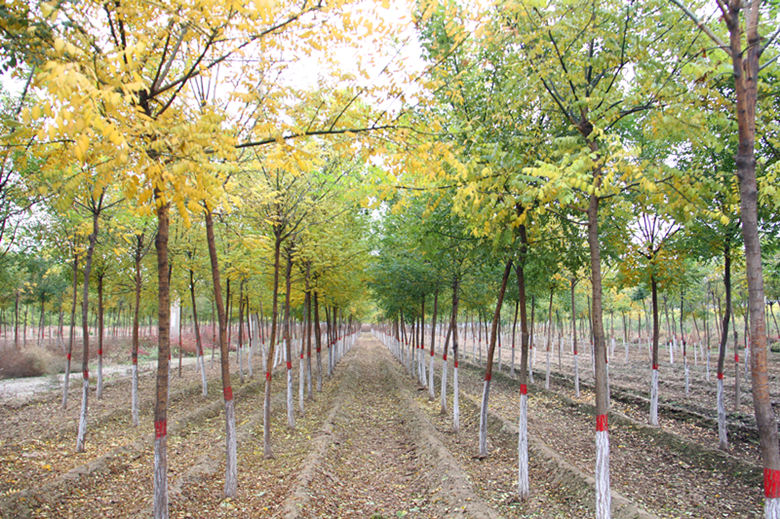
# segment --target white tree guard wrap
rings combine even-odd
[[[429,369],[428,383],[429,395],[429,399],[434,401],[435,397],[435,376],[434,378],[435,372],[435,354],[430,354]]]
[[[485,456],[488,454],[487,447],[487,431],[488,405],[490,386],[490,378],[488,375],[483,382],[483,391],[480,409],[479,436],[479,456]]]
[[[687,356],[684,355],[684,379],[685,391],[686,397],[689,393],[689,368],[687,360]]]
[[[765,498],[764,515],[765,519],[780,519],[780,498]]]
[[[657,366],[653,366],[651,377],[651,387],[650,410],[649,423],[654,426],[658,426],[658,387],[659,375]]]
[[[291,429],[295,427],[294,403],[293,390],[293,385],[292,364],[288,361],[286,365],[286,395],[287,411],[288,425]]]
[[[301,354],[299,360],[299,408],[301,413],[304,413],[305,387],[305,363],[304,356],[305,355]]]
[[[153,515],[155,519],[168,519],[168,513],[167,457],[167,439],[165,422],[155,422],[155,429],[154,453],[153,484]]]
[[[453,432],[459,432],[460,425],[459,414],[459,395],[458,372],[458,363],[456,362],[453,369]]]
[[[719,448],[724,450],[728,449],[728,443],[726,421],[726,414],[724,390],[724,385],[723,374],[719,372],[717,379],[717,406],[718,426]]]
[[[139,422],[139,412],[138,389],[138,368],[136,364],[132,364],[131,387],[131,410],[132,422],[134,426],[138,426]]]
[[[674,343],[670,342],[668,344],[668,348],[670,364],[674,365],[674,349],[673,344]]]
[[[443,414],[447,412],[447,383],[448,367],[446,355],[444,355],[442,364],[441,373],[441,413]]]
[[[96,397],[98,400],[102,399],[103,385],[103,357],[101,351],[98,356],[97,376],[97,380]]]
[[[79,419],[76,452],[84,452],[85,448],[85,440],[87,428],[88,393],[89,387],[89,381],[88,374],[85,373],[82,382],[82,396]]]
[[[65,374],[63,384],[63,394],[62,405],[63,409],[67,408],[68,396],[69,386],[70,372],[71,374],[70,365],[70,358],[68,358],[66,362]]]
[[[574,378],[575,396],[578,397],[580,396],[579,373],[578,366],[578,355],[576,352],[573,356],[574,374]]]
[[[549,347],[546,352],[546,359],[545,382],[545,389],[549,391],[550,385],[550,352]]]
[[[521,385],[520,406],[520,412],[518,424],[518,499],[525,500],[530,496],[529,473],[528,440],[527,417],[527,389],[525,385]]]
[[[207,381],[207,377],[206,375],[204,359],[202,355],[198,355],[198,360],[199,370],[201,375],[202,391],[202,397],[206,397],[208,393]]]
[[[596,464],[595,471],[596,493],[596,519],[609,519],[611,515],[610,471],[609,466],[609,439],[608,435],[606,415],[598,415],[597,420],[596,443]]]
[[[225,478],[224,495],[227,497],[234,497],[237,493],[237,447],[236,424],[234,404],[231,387],[227,389],[231,391],[226,396],[225,407],[226,429],[226,459]]]

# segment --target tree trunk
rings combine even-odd
[[[168,515],[167,458],[167,417],[170,345],[170,301],[169,292],[170,286],[168,252],[169,224],[169,204],[160,202],[161,192],[155,191],[155,199],[158,203],[157,210],[158,230],[155,242],[157,257],[158,291],[158,358],[156,386],[156,401],[154,415],[155,438],[154,445],[154,519],[167,519]]]
[[[550,355],[552,335],[551,336],[552,328],[552,305],[553,301],[554,289],[551,288],[548,309],[548,322],[546,342],[546,365],[545,388],[547,390],[549,390],[550,384]]]
[[[455,275],[453,281],[452,312],[450,325],[452,333],[453,369],[453,417],[452,428],[455,433],[459,432],[460,425],[459,416],[459,397],[458,374],[458,340],[457,317],[459,301],[459,277]]]
[[[138,426],[139,420],[138,385],[138,366],[139,332],[139,323],[140,301],[142,284],[141,267],[141,263],[143,255],[143,244],[144,234],[136,234],[136,247],[134,253],[134,296],[135,294],[133,321],[132,326],[132,341],[131,350],[132,372],[131,405],[132,422],[134,426]]]
[[[225,407],[226,438],[226,458],[224,496],[229,497],[235,497],[237,490],[237,457],[235,414],[233,395],[230,378],[229,355],[227,336],[227,321],[225,309],[222,298],[221,289],[219,267],[215,241],[211,209],[207,207],[205,211],[206,230],[215,300],[219,324],[219,338],[221,369]]]
[[[317,377],[317,392],[322,392],[322,370],[321,347],[321,331],[319,313],[318,293],[315,289],[313,296],[313,303],[314,323],[316,346]]]
[[[434,400],[435,398],[434,378],[435,346],[436,322],[438,309],[438,287],[434,293],[434,305],[432,319],[432,323],[430,351],[430,358],[429,363],[430,363],[428,380],[429,400]]]
[[[98,305],[98,366],[97,383],[96,396],[98,400],[102,399],[103,383],[103,355],[104,317],[103,294],[103,287],[104,273],[101,272],[97,277]]]
[[[194,273],[192,269],[189,269],[189,283],[192,307],[193,321],[195,336],[196,337],[197,361],[201,373],[202,391],[202,396],[207,397],[207,380],[203,355],[203,351],[202,342],[198,320],[197,308],[195,292],[194,277]]]
[[[570,284],[572,315],[572,343],[573,359],[574,381],[575,396],[579,398],[580,394],[579,379],[578,360],[577,336],[575,290],[576,281],[573,277]]]
[[[659,380],[658,365],[659,326],[657,287],[657,282],[653,273],[650,280],[651,283],[651,291],[653,327],[652,332],[652,347],[651,351],[652,359],[650,407],[649,423],[654,426],[658,426],[658,384]]]
[[[271,381],[274,364],[274,358],[276,342],[278,309],[278,295],[281,239],[277,232],[275,237],[274,248],[274,270],[272,300],[271,333],[267,355],[264,392],[263,431],[264,457],[269,458],[273,458],[273,453],[271,447],[270,429],[271,399]]]
[[[284,315],[284,336],[286,371],[286,379],[287,393],[286,391],[288,427],[295,428],[295,423],[293,393],[293,381],[291,355],[290,311],[291,285],[291,277],[293,261],[291,251],[289,251],[287,257],[285,275],[285,292]]]
[[[726,346],[728,338],[728,331],[731,308],[731,264],[730,241],[727,239],[724,245],[724,275],[723,279],[725,294],[725,309],[722,317],[720,342],[719,347],[717,370],[717,406],[719,441],[719,449],[728,450],[727,430],[724,387],[724,375]]]
[[[528,422],[527,411],[528,391],[527,387],[528,379],[529,349],[529,334],[525,274],[524,270],[527,253],[527,239],[525,226],[521,225],[518,229],[520,240],[520,258],[516,270],[518,286],[518,300],[520,316],[521,334],[521,348],[519,378],[520,402],[518,421],[518,498],[524,501],[528,499],[530,494],[528,443]]]
[[[88,368],[89,354],[89,309],[88,305],[89,295],[89,281],[91,270],[93,255],[97,237],[99,225],[99,210],[93,212],[92,223],[92,231],[88,239],[88,246],[86,254],[84,270],[84,279],[82,297],[82,319],[83,341],[82,374],[83,374],[82,387],[82,398],[79,421],[76,452],[85,452],[85,440],[87,428],[88,398],[89,374]]]
[[[75,333],[75,314],[77,302],[78,282],[78,268],[79,256],[77,252],[74,256],[73,266],[72,302],[70,315],[69,338],[68,347],[66,357],[66,365],[63,389],[63,395],[62,406],[64,410],[67,406],[72,353]]]

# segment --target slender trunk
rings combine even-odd
[[[434,400],[435,398],[434,378],[435,346],[436,323],[438,308],[438,287],[434,293],[434,305],[431,323],[432,328],[431,332],[430,351],[430,358],[429,363],[430,363],[428,380],[429,400]]]
[[[279,274],[280,262],[281,236],[275,230],[274,257],[274,270],[272,300],[271,333],[267,355],[264,392],[263,431],[264,457],[269,458],[273,458],[273,453],[271,447],[270,429],[271,399],[271,376],[274,365],[275,344],[277,331]]]
[[[510,376],[515,378],[515,358],[516,332],[518,316],[519,306],[519,300],[516,302],[513,320],[512,332],[511,353],[511,359]]]
[[[518,299],[520,315],[521,337],[521,348],[519,378],[520,406],[518,420],[518,499],[527,500],[530,494],[528,444],[528,426],[527,407],[528,391],[527,387],[528,379],[529,347],[529,333],[525,273],[525,264],[527,252],[527,238],[525,226],[519,226],[520,247],[520,259],[516,268],[518,287]]]
[[[575,290],[576,280],[572,278],[570,285],[571,298],[572,316],[572,344],[573,358],[574,382],[575,396],[579,397],[580,395],[578,361],[577,334],[576,317],[576,313]]]
[[[75,332],[75,314],[77,302],[78,282],[78,271],[79,255],[75,253],[73,263],[73,276],[71,310],[70,315],[69,338],[66,359],[66,365],[63,389],[63,395],[62,406],[64,410],[67,406],[70,374],[71,368],[72,351],[73,347]]]
[[[314,327],[315,331],[316,351],[317,373],[317,391],[322,392],[322,370],[321,347],[321,331],[319,313],[318,292],[314,290],[313,299]]]
[[[284,328],[283,332],[284,336],[286,370],[287,402],[287,409],[288,427],[295,428],[292,370],[290,319],[291,276],[293,263],[291,250],[287,255],[285,275],[285,292],[284,315]]]
[[[205,211],[205,217],[208,247],[211,266],[212,279],[214,290],[214,298],[218,316],[219,326],[219,338],[221,369],[225,407],[226,453],[225,477],[224,496],[229,497],[235,497],[237,490],[237,475],[235,410],[230,377],[228,340],[227,339],[227,319],[222,297],[221,290],[219,267],[214,234],[213,218],[211,209],[207,207]]]
[[[170,301],[169,292],[170,286],[168,252],[169,226],[169,205],[160,201],[160,191],[155,191],[155,198],[158,203],[157,210],[158,230],[155,242],[157,257],[158,291],[158,359],[156,385],[156,399],[154,415],[155,438],[154,445],[154,519],[168,519],[167,452],[167,420],[170,342]]]
[[[546,341],[546,365],[545,388],[547,390],[549,390],[550,384],[550,354],[552,335],[551,336],[552,326],[552,305],[553,301],[554,289],[551,288],[549,301],[548,308],[548,321]]]
[[[498,323],[508,278],[512,268],[512,259],[507,261],[498,296],[491,326],[489,343],[488,344],[486,366],[484,377],[483,390],[480,413],[479,438],[479,456],[484,457],[488,455],[487,446],[487,423],[489,392],[491,383],[494,351],[495,349]]]
[[[726,419],[725,400],[723,390],[726,346],[728,338],[728,329],[730,317],[731,305],[731,263],[730,240],[727,239],[724,245],[724,275],[723,280],[725,292],[725,306],[721,326],[721,332],[719,348],[717,369],[718,391],[717,395],[719,443],[719,448],[724,450],[728,449],[727,428]]]
[[[100,273],[97,277],[98,305],[98,364],[97,383],[96,396],[98,400],[102,399],[103,383],[103,353],[104,319],[103,294],[103,286],[104,274]]]
[[[459,279],[456,274],[453,280],[452,312],[450,325],[452,333],[453,369],[453,418],[452,426],[454,432],[458,433],[460,428],[459,411],[459,397],[458,374],[458,338],[457,317],[459,301]]]
[[[658,384],[659,380],[658,365],[659,326],[657,287],[657,282],[653,273],[650,278],[651,286],[652,314],[653,321],[652,340],[652,360],[650,410],[649,423],[654,426],[658,426]]]
[[[189,283],[192,307],[193,323],[196,340],[197,358],[198,365],[201,373],[202,393],[203,398],[207,396],[207,380],[203,355],[202,339],[201,338],[198,320],[197,307],[195,292],[194,273],[192,269],[189,269]]]
[[[82,389],[82,400],[79,421],[76,452],[85,452],[85,440],[87,428],[88,398],[89,373],[88,369],[89,353],[89,280],[91,272],[92,260],[98,232],[99,222],[99,210],[93,212],[92,225],[92,231],[89,237],[84,269],[84,277],[82,298],[82,319],[83,341],[82,374],[83,372]],[[100,199],[102,202],[102,194]]]

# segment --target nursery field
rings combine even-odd
[[[309,402],[292,430],[284,422],[284,384],[276,384],[272,397],[274,458],[263,457],[261,379],[248,377],[234,389],[238,435],[238,493],[232,498],[223,497],[224,423],[219,419],[222,403],[217,384],[210,384],[208,396],[202,398],[200,380],[193,363],[171,378],[169,439],[170,517],[557,517],[590,517],[593,513],[593,397],[584,368],[580,397],[574,398],[570,372],[553,370],[549,390],[544,389],[545,369],[535,366],[535,383],[529,386],[530,498],[522,502],[516,498],[518,385],[506,366],[493,376],[487,457],[476,456],[482,371],[475,360],[465,358],[460,367],[460,431],[453,433],[450,413],[441,414],[438,391],[435,401],[375,337],[364,332]],[[631,358],[627,366],[615,359],[612,373],[611,454],[614,517],[757,517],[761,516],[760,473],[755,427],[745,415],[730,415],[730,450],[717,450],[717,431],[702,366],[694,366],[690,396],[673,380],[663,384],[660,427],[646,426],[646,407],[639,379],[649,376],[640,359]],[[102,399],[93,403],[86,453],[75,453],[77,406],[62,411],[59,391],[45,391],[22,403],[6,399],[0,408],[1,436],[0,513],[3,517],[147,517],[151,511],[152,411],[154,380],[152,371],[141,375],[141,424],[134,428],[130,421],[127,376],[108,378]],[[680,376],[672,364],[663,370],[663,379]],[[219,371],[206,362],[208,379],[215,380]]]

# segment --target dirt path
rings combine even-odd
[[[449,517],[459,514],[475,517],[499,517],[474,492],[466,475],[438,438],[434,429],[414,402],[408,388],[411,384],[387,351],[377,340],[364,335],[356,349],[348,356],[334,399],[335,405],[319,434],[328,437],[326,441],[316,442],[308,463],[308,475],[303,474],[304,485],[286,508],[286,517]]]

